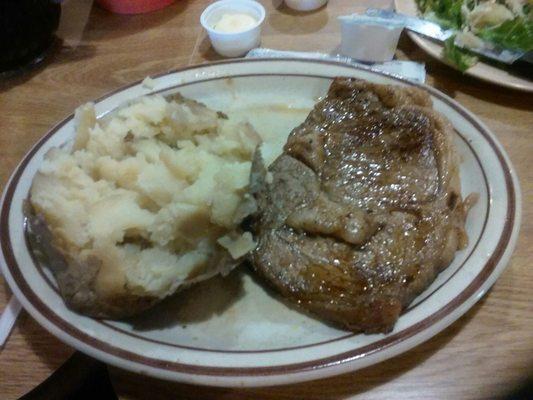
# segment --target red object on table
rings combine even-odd
[[[97,3],[103,8],[110,11],[115,13],[126,14],[136,14],[145,13],[157,10],[165,7],[169,5],[176,0],[96,0]]]

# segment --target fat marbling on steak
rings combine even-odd
[[[438,273],[450,264],[457,250],[463,248],[467,241],[464,225],[469,201],[462,201],[457,161],[452,142],[452,128],[448,121],[432,109],[431,99],[425,91],[415,88],[375,84],[356,79],[338,78],[333,81],[326,97],[317,103],[304,122],[292,131],[282,153],[265,173],[259,156],[254,160],[252,189],[259,208],[252,225],[259,245],[250,257],[255,270],[285,297],[295,302],[302,308],[324,319],[341,325],[351,330],[369,333],[390,331],[404,308],[434,280]]]

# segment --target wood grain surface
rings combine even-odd
[[[468,78],[428,57],[408,39],[402,37],[397,57],[427,63],[428,83],[454,98],[481,118],[497,136],[507,151],[520,177],[523,199],[523,221],[517,248],[507,269],[489,293],[461,319],[437,336],[407,353],[369,368],[329,379],[282,387],[242,390],[199,387],[169,383],[139,376],[110,367],[115,388],[121,399],[349,399],[382,399],[397,398],[420,399],[485,399],[502,397],[533,374],[533,202],[533,95],[509,90]],[[0,184],[3,188],[10,174],[24,154],[46,131],[80,105],[132,81],[187,65],[218,59],[199,25],[199,17],[209,0],[178,0],[175,4],[163,10],[144,15],[132,16],[114,15],[93,7],[78,48],[55,47],[50,58],[39,68],[26,74],[0,82]],[[6,346],[0,353],[0,399],[16,399],[47,378],[74,351],[54,338],[23,312]],[[286,8],[278,0],[261,0],[268,12],[263,31],[262,46],[276,49],[329,52],[339,45],[340,37],[336,16],[364,9],[368,6],[387,5],[389,1],[370,1],[330,0],[328,6],[312,13],[297,13]],[[0,280],[0,310],[11,295],[5,284]]]

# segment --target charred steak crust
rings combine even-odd
[[[441,115],[434,111],[428,94],[421,89],[374,84],[357,79],[335,78],[324,100],[317,103],[304,122],[292,131],[281,155],[269,168],[267,179],[257,182],[263,169],[259,157],[254,162],[255,182],[252,186],[258,209],[252,225],[259,245],[250,257],[255,270],[285,297],[324,319],[353,330],[369,333],[390,331],[404,308],[420,293],[431,284],[439,272],[450,264],[457,250],[465,247],[467,239],[464,228],[468,205],[461,198],[457,162],[452,143],[452,127]]]

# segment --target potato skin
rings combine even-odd
[[[25,201],[24,207],[26,234],[33,253],[38,260],[38,264],[44,264],[51,269],[58,285],[59,291],[66,304],[71,310],[87,316],[105,319],[122,319],[137,315],[161,302],[164,298],[155,296],[149,296],[136,294],[125,285],[121,286],[121,290],[103,293],[97,290],[96,281],[100,270],[101,262],[97,257],[90,257],[84,262],[80,262],[64,254],[58,246],[54,244],[54,238],[43,216],[37,213],[29,201]],[[192,286],[196,283],[218,275],[227,276],[240,261],[230,257],[227,251],[222,249],[215,256],[218,262],[210,264],[205,268],[193,270],[186,281],[181,282],[176,292]]]
[[[53,238],[42,215],[37,215],[31,205],[25,203],[26,231],[30,244],[40,261],[44,261],[51,269],[57,281],[60,292],[68,307],[75,311],[88,316],[99,318],[120,319],[135,315],[151,307],[161,299],[156,297],[144,296],[128,293],[127,288],[122,292],[118,292],[104,298],[98,294],[95,287],[95,281],[99,271],[101,262],[93,256],[82,263],[75,260],[67,260],[65,256],[53,243]]]

